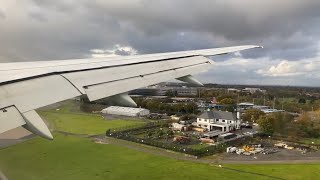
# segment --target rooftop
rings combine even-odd
[[[252,103],[247,102],[243,102],[238,104],[240,106],[254,106],[254,104]]]
[[[223,111],[206,111],[202,113],[199,117],[199,118],[206,119],[220,119],[233,120],[237,120],[236,115],[235,113]]]
[[[147,110],[148,109],[140,108],[125,107],[117,106],[110,106],[110,107],[103,109],[102,112],[111,111],[115,111],[128,112],[137,113],[143,110]]]

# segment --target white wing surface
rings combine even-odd
[[[90,101],[112,96],[117,97],[121,100],[127,100],[134,105],[134,102],[125,97],[124,93],[131,90],[173,79],[176,79],[201,86],[201,83],[190,75],[206,71],[214,62],[206,57],[213,56],[255,48],[259,48],[260,46],[249,45],[247,46],[239,46],[199,50],[152,54],[120,57],[104,58],[81,59],[71,60],[47,61],[8,63],[0,63],[0,133],[4,132],[17,127],[22,126],[34,133],[48,139],[53,138],[47,127],[40,117],[34,110],[41,107],[75,97],[86,94]]]

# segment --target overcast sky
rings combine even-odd
[[[263,45],[264,49],[251,50],[222,57],[214,57],[216,64],[211,70],[198,76],[202,82],[248,84],[270,84],[320,86],[320,0],[314,0],[182,0],[119,0],[113,1],[71,0],[0,0],[0,62],[28,61],[96,57],[153,53],[250,44]]]

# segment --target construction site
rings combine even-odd
[[[305,146],[283,141],[278,141],[262,140],[262,143],[250,144],[244,144],[246,145],[236,147],[232,146],[227,147],[226,152],[222,155],[224,160],[235,161],[274,161],[296,160],[300,160],[311,159],[317,157],[319,157],[320,153],[316,147]]]

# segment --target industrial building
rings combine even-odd
[[[116,115],[129,116],[136,117],[145,116],[151,113],[150,112],[148,109],[140,108],[123,107],[117,106],[111,106],[107,108],[106,108],[101,111],[101,113],[105,114]]]
[[[251,109],[254,105],[255,104],[247,102],[243,102],[238,104],[237,105],[240,111],[243,110]]]
[[[266,90],[263,90],[259,88],[245,88],[241,90],[243,91],[241,92],[253,94],[257,92],[259,92],[265,94],[266,92]]]
[[[151,86],[149,87],[141,88],[134,90],[130,92],[130,95],[135,95],[154,96],[167,96],[165,95],[170,94],[173,96],[184,96],[182,97],[189,96],[197,96],[198,94],[198,88],[192,87],[185,87],[187,86],[179,87],[165,87],[155,86]]]

